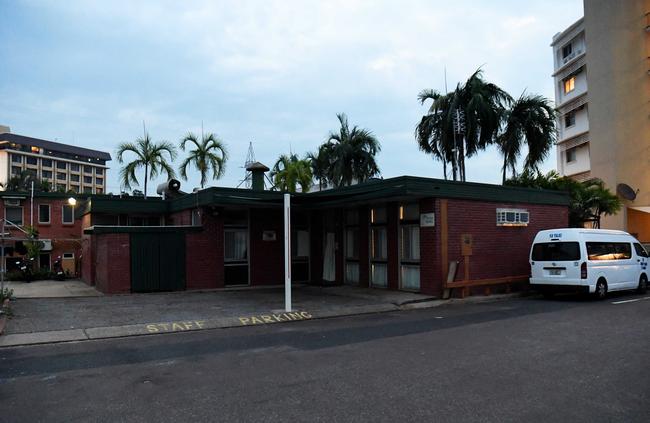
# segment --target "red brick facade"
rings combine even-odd
[[[126,233],[116,233],[114,234],[104,234],[92,235],[95,240],[96,250],[95,285],[99,291],[112,294],[121,293],[131,293],[131,270],[130,247],[130,234]]]

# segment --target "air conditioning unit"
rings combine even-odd
[[[51,239],[39,239],[42,245],[41,251],[52,251],[52,243]]]
[[[5,202],[5,206],[20,206],[20,199],[5,199],[4,204]]]

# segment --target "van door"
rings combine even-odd
[[[531,269],[532,278],[539,279],[545,279],[554,284],[567,284],[566,281],[571,280],[575,281],[580,279],[580,268],[579,264],[581,259],[580,244],[576,241],[552,241],[550,242],[538,242],[533,245],[531,256],[531,260],[534,264]]]
[[[619,267],[620,265],[621,281],[620,289],[627,289],[636,286],[637,276],[639,273],[639,264],[633,256],[631,243],[627,242],[615,242],[616,250],[616,257]]]
[[[636,256],[635,261],[637,265],[637,268],[635,272],[635,283],[640,279],[641,273],[646,272],[648,264],[648,253],[640,243],[637,242],[633,244],[634,248],[634,252]]]

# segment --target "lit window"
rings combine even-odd
[[[574,90],[575,88],[575,77],[573,76],[565,80],[564,81],[564,90],[565,94],[566,94]]]

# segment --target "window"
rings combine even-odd
[[[193,209],[191,213],[191,225],[194,226],[201,226],[202,223],[201,218],[201,214],[200,209]]]
[[[57,169],[59,169],[63,170],[67,169],[67,164],[64,162],[59,161],[58,163],[57,161]]]
[[[420,230],[419,225],[405,225],[401,227],[401,257],[402,261],[420,261],[420,244],[419,240]]]
[[[567,113],[566,113],[564,117],[565,124],[565,128],[568,128],[574,126],[576,121],[576,113],[575,111],[571,111]]]
[[[18,163],[22,164],[22,156],[14,154],[12,154],[11,157],[13,163]]]
[[[400,206],[400,221],[419,221],[419,205],[416,203],[411,203]]]
[[[345,250],[346,258],[351,259],[359,259],[359,231],[357,227],[351,227],[346,229]]]
[[[12,175],[19,175],[21,173],[22,169],[21,167],[16,166],[12,166]]]
[[[572,52],[572,45],[573,44],[569,43],[562,48],[562,58],[567,58]]]
[[[84,173],[88,174],[92,174],[93,172],[93,168],[90,166],[84,166]]]
[[[83,192],[84,193],[88,194],[92,194],[92,187],[84,187]]]
[[[38,223],[43,224],[49,224],[50,222],[50,205],[48,204],[41,204],[39,205],[38,214]]]
[[[371,211],[371,223],[375,224],[379,224],[386,223],[387,215],[386,208],[384,207],[380,207],[376,208],[372,208]]]
[[[641,257],[648,257],[648,253],[647,252],[642,245],[638,243],[634,243],[634,247],[637,255]]]
[[[78,164],[71,163],[70,166],[70,171],[75,172],[79,172],[80,168],[80,165]]]
[[[568,78],[565,80],[564,81],[564,93],[566,94],[574,90],[575,88],[575,76],[571,76],[573,77]]]
[[[42,178],[47,179],[52,179],[53,174],[52,171],[44,170],[42,172]]]
[[[92,176],[84,176],[84,183],[87,184],[92,184],[93,180]]]
[[[23,207],[9,206],[11,207],[5,207],[5,218],[12,223],[18,225],[23,225]]]
[[[95,183],[98,185],[103,185],[103,178],[100,178],[96,177],[95,179]]]
[[[38,164],[38,160],[36,157],[28,156],[26,158],[26,163],[29,165],[36,165]]]
[[[387,260],[387,231],[385,227],[379,227],[377,228],[372,228],[371,235],[371,258],[374,260]]]
[[[61,180],[65,181],[66,179],[66,173],[61,172],[57,172],[57,180]]]
[[[74,259],[74,253],[70,252],[66,253],[63,253],[63,259]]]
[[[224,234],[225,247],[224,252],[224,261],[243,261],[247,260],[247,229],[231,228],[233,229],[225,229]]]
[[[522,209],[497,209],[497,226],[527,226],[529,222],[529,211]]]
[[[62,223],[65,224],[73,224],[74,222],[73,210],[73,206],[69,205],[63,205],[62,208]]]
[[[96,194],[103,194],[103,189],[101,188],[96,188]]]
[[[76,193],[78,193],[80,192],[80,188],[79,185],[77,185],[71,184],[70,186],[70,190]]]
[[[566,161],[567,163],[571,163],[576,161],[577,153],[577,147],[573,147],[567,150],[566,151]]]
[[[551,242],[549,243],[538,243],[533,246],[532,257],[532,261],[575,261],[580,260],[580,248],[578,242]]]
[[[50,159],[42,159],[42,166],[45,167],[51,168],[52,166],[52,160]]]
[[[631,259],[631,244],[627,243],[603,242],[586,242],[588,259],[597,261],[604,260],[616,260]]]
[[[80,179],[79,175],[71,174],[70,177],[70,181],[73,182],[79,182],[80,180]]]
[[[103,169],[101,168],[96,168],[95,170],[95,174],[99,176],[103,175]]]

